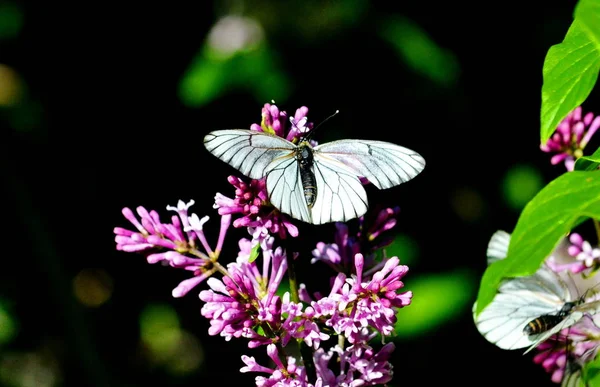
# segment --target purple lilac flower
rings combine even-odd
[[[578,261],[583,263],[586,268],[591,267],[598,264],[600,260],[600,247],[592,247],[590,243],[582,238],[581,234],[575,233],[570,234],[570,241],[572,244],[569,248],[568,252],[571,256],[575,257]]]
[[[280,111],[278,107],[274,104],[266,103],[263,107],[261,115],[262,117],[261,124],[252,124],[249,129],[269,133],[284,138],[292,142],[297,142],[300,137],[313,129],[313,123],[307,121],[308,108],[303,106],[296,110],[295,115],[289,119],[290,126],[288,129],[288,114],[284,111]]]
[[[160,262],[179,268],[193,272],[193,277],[183,281],[173,290],[173,297],[182,297],[197,285],[213,274],[217,269],[216,262],[222,248],[226,233],[231,221],[231,215],[221,216],[221,228],[216,248],[213,250],[208,243],[203,230],[203,225],[209,220],[208,215],[201,219],[195,214],[188,215],[188,208],[194,204],[193,200],[186,204],[180,200],[177,207],[167,206],[167,210],[174,211],[178,214],[171,217],[171,223],[163,223],[155,210],[148,211],[143,207],[137,207],[136,211],[140,219],[138,219],[130,208],[123,208],[122,213],[138,231],[134,231],[119,227],[114,228],[116,246],[117,250],[142,253],[146,256],[147,261],[152,264]]]
[[[280,356],[279,350],[275,344],[268,345],[267,352],[273,364],[271,368],[258,364],[254,358],[243,354],[242,361],[247,365],[240,369],[240,372],[257,372],[269,375],[270,376],[257,376],[255,380],[258,387],[284,386],[305,387],[352,387],[381,385],[391,381],[393,374],[393,367],[389,361],[390,356],[395,348],[394,343],[388,343],[378,351],[365,344],[351,346],[345,349],[337,345],[327,351],[321,348],[314,353],[314,362],[317,373],[317,381],[313,384],[308,382],[305,367],[296,364],[296,360],[292,357],[286,357],[284,362]],[[333,373],[333,369],[339,369],[338,374]]]
[[[311,264],[320,261],[326,264],[338,272],[342,272],[348,274],[352,273],[354,266],[354,258],[358,252],[364,256],[365,261],[365,265],[369,271],[375,271],[380,269],[383,264],[375,262],[375,252],[389,245],[393,241],[393,236],[385,232],[392,229],[397,224],[397,217],[400,210],[398,206],[393,208],[386,208],[378,212],[374,219],[368,219],[363,216],[359,217],[359,232],[354,236],[350,235],[348,226],[344,223],[338,222],[335,224],[336,228],[336,233],[334,237],[334,243],[329,244],[322,242],[318,242],[315,249],[312,252]]]
[[[264,179],[256,180],[251,180],[249,184],[237,177],[233,176],[229,176],[228,180],[235,188],[235,199],[231,199],[219,193],[216,194],[214,208],[218,209],[220,215],[230,214],[228,215],[239,214],[243,216],[234,220],[233,226],[237,228],[244,227],[267,229],[269,233],[285,238],[285,230],[292,237],[298,236],[298,228],[292,223],[288,217],[280,213],[273,207],[269,203]]]
[[[277,341],[276,332],[280,326],[282,305],[280,297],[275,294],[287,269],[287,263],[285,252],[279,247],[272,249],[272,241],[268,241],[263,248],[263,266],[259,268],[256,260],[251,263],[241,253],[237,261],[228,265],[228,276],[224,276],[222,280],[212,277],[207,282],[211,290],[205,290],[200,293],[200,299],[205,302],[201,310],[201,314],[210,320],[211,326],[209,330],[210,336],[219,334],[229,340],[233,337],[244,337],[248,339],[251,348]],[[260,326],[266,335],[260,335],[255,331]],[[247,241],[242,244],[247,245]]]
[[[257,376],[255,379],[257,387],[270,387],[274,386],[281,387],[324,387],[320,380],[313,385],[307,381],[306,372],[304,367],[296,365],[296,360],[292,357],[286,357],[286,365],[279,356],[279,351],[276,345],[270,343],[267,347],[267,354],[274,364],[273,368],[259,365],[254,358],[243,355],[242,360],[246,365],[239,370],[243,373],[250,372],[259,372],[269,374],[269,377]]]
[[[568,238],[569,244],[566,250],[566,257],[558,257],[556,252],[548,259],[548,263],[553,270],[557,272],[564,270],[569,270],[574,273],[581,273],[591,268],[593,272],[600,267],[600,247],[593,247],[590,242],[586,241],[579,233],[571,233]]]
[[[405,285],[400,279],[407,273],[408,269],[407,265],[400,265],[398,257],[392,257],[384,261],[382,270],[375,272],[371,278],[363,277],[364,257],[360,253],[355,256],[356,277],[348,278],[343,273],[339,273],[333,282],[330,295],[311,302],[311,307],[314,311],[314,316],[324,319],[326,325],[331,327],[337,334],[344,335],[350,343],[356,343],[365,340],[363,328],[369,328],[369,331],[379,332],[383,336],[388,336],[393,332],[397,309],[409,305],[412,297],[412,291],[397,293],[396,291]]]
[[[537,364],[541,364],[547,372],[551,374],[551,380],[555,383],[561,383],[569,366],[574,365],[579,368],[595,358],[600,348],[600,329],[590,315],[585,315],[578,323],[568,328],[563,329],[560,333],[541,343],[536,349],[539,352],[534,356],[533,361]]]
[[[582,117],[582,107],[577,107],[563,119],[552,136],[546,143],[540,146],[542,151],[556,154],[550,159],[553,166],[563,161],[567,171],[573,171],[576,159],[583,156],[583,150],[591,138],[600,126],[600,116],[594,118],[594,114],[591,112]]]

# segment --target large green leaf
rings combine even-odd
[[[587,171],[591,171],[597,169],[600,164],[600,146],[592,155],[588,156],[583,156],[577,159],[574,168],[576,170]]]
[[[562,43],[552,46],[547,53],[543,67],[542,103],[541,108],[541,130],[540,135],[542,144],[546,142],[555,130],[558,124],[575,108],[585,101],[596,83],[600,66],[600,43],[598,39],[600,24],[592,26],[586,24],[598,17],[598,9],[588,4],[585,9],[587,14],[585,19],[576,18],[571,25]],[[599,0],[589,0],[588,3],[597,3]]]
[[[588,34],[593,44],[595,44],[597,50],[600,50],[600,0],[580,0],[577,5],[575,11],[575,19],[580,21],[582,26]]]
[[[531,275],[538,269],[540,265],[552,252],[562,238],[583,218],[600,218],[600,171],[588,172],[575,171],[565,173],[551,182],[538,193],[525,207],[512,234],[507,257],[494,263],[488,267],[482,279],[477,300],[477,313],[481,312],[494,297],[501,280],[505,278]]]

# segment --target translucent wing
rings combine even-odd
[[[315,202],[311,209],[312,219],[311,223],[316,224],[321,224],[329,222],[341,222],[362,216],[368,210],[368,204],[366,192],[356,173],[335,160],[324,157],[319,153],[314,152],[313,169],[317,184],[317,197]]]
[[[266,186],[270,202],[274,206],[281,212],[305,222],[312,223],[311,213],[306,203],[298,163],[293,154],[282,157],[276,159],[266,168],[267,172]],[[319,185],[318,190],[322,189]]]
[[[501,230],[497,230],[492,236],[488,244],[487,253],[486,251],[488,265],[489,265],[498,260],[506,258],[508,251],[509,244],[510,240],[510,234]]]
[[[478,316],[473,315],[476,326],[480,333],[489,341],[503,349],[515,349],[528,347],[532,348],[561,329],[567,326],[568,320],[552,329],[537,335],[528,335],[523,332],[524,327],[532,320],[546,314],[557,314],[562,308],[564,303],[572,300],[568,287],[551,269],[543,265],[534,275],[509,279],[504,281],[500,286],[496,295],[492,301]],[[578,320],[581,316],[575,312],[568,315],[565,319]],[[475,311],[475,304],[472,311]]]
[[[561,383],[561,387],[590,387],[590,383],[584,381],[583,378],[582,371],[583,365],[593,360],[593,359],[596,354],[595,348],[590,348],[582,354],[578,356],[577,360],[573,359],[571,353],[568,354],[563,377]],[[588,317],[588,321],[594,321],[589,316]]]
[[[213,131],[207,134],[204,139],[204,145],[209,152],[238,170],[243,174],[253,179],[260,179],[266,176],[268,165],[277,158],[291,156],[296,149],[296,145],[280,137],[261,132],[242,129],[227,129]]]
[[[407,148],[383,141],[365,140],[339,140],[318,145],[314,149],[314,153],[338,161],[353,170],[358,175],[366,178],[379,189],[389,188],[407,181],[413,178],[425,168],[425,160],[417,153]]]
[[[589,385],[583,382],[581,372],[581,366],[570,361],[568,361],[565,367],[565,371],[561,383],[561,387],[586,387]]]

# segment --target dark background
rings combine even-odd
[[[115,251],[113,227],[130,227],[120,212],[123,207],[157,209],[165,221],[169,215],[164,206],[195,199],[194,211],[200,216],[210,214],[216,232],[217,218],[211,207],[216,192],[233,195],[225,177],[235,172],[203,149],[202,139],[209,130],[249,126],[259,122],[263,102],[244,90],[231,89],[202,106],[187,106],[178,98],[178,84],[218,17],[243,3],[200,1],[151,3],[115,2],[57,4],[53,2],[16,3],[24,18],[18,35],[0,41],[0,62],[16,70],[26,87],[30,105],[2,108],[2,180],[5,184],[5,249],[0,287],[3,303],[19,328],[12,339],[0,347],[4,376],[31,365],[25,354],[39,354],[42,364],[60,375],[55,385],[70,386],[207,385],[215,378],[229,384],[253,385],[254,375],[240,374],[242,353],[262,358],[262,351],[248,351],[242,341],[227,342],[207,334],[208,322],[201,316],[197,290],[180,299],[171,298],[171,291],[187,273],[146,264],[142,256]],[[485,268],[485,247],[495,229],[512,230],[520,212],[508,206],[500,187],[507,170],[518,164],[534,165],[546,183],[564,171],[549,164],[549,156],[539,150],[539,115],[543,60],[549,46],[561,42],[572,20],[573,2],[558,2],[526,10],[520,2],[503,2],[485,6],[468,2],[367,2],[357,19],[340,27],[313,19],[317,8],[341,2],[247,2],[242,11],[265,22],[265,36],[292,82],[288,97],[276,103],[288,113],[303,105],[309,106],[309,119],[317,124],[338,108],[341,113],[322,128],[322,143],[339,137],[389,140],[416,150],[426,158],[427,169],[413,181],[388,191],[369,190],[370,201],[401,206],[398,229],[419,245],[418,259],[408,276],[420,273],[446,273],[458,267],[472,269],[478,281]],[[422,336],[396,341],[394,386],[489,381],[522,385],[551,385],[547,374],[519,351],[504,351],[485,341],[475,329],[468,305],[457,318]],[[165,303],[175,308],[182,327],[198,338],[204,351],[204,362],[194,371],[178,377],[149,362],[140,348],[140,313],[148,303]],[[420,26],[436,44],[454,54],[461,70],[456,83],[443,87],[407,66],[376,33],[380,19],[390,15],[402,15]],[[96,307],[85,307],[73,297],[73,278],[85,268],[100,269],[111,289],[110,299]],[[466,191],[483,201],[481,209],[475,217],[462,217],[455,200]],[[331,230],[326,225],[317,232],[302,228],[303,243],[312,246]],[[18,128],[10,118],[16,108],[34,124]],[[38,370],[39,386],[51,380]],[[593,111],[593,95],[584,106]],[[237,243],[227,246],[234,257]],[[446,294],[439,294],[440,305],[445,303]],[[460,206],[470,207],[469,195]]]

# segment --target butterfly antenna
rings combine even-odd
[[[306,140],[308,140],[314,133],[314,132],[326,122],[330,119],[332,118],[339,113],[339,110],[336,110],[335,112],[326,118],[322,121],[313,129],[303,138]]]

